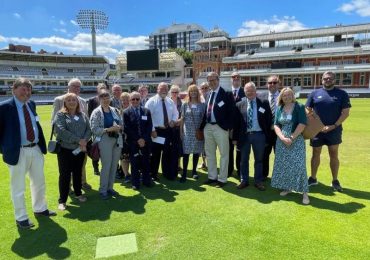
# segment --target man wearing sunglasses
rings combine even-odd
[[[241,78],[239,73],[237,72],[233,72],[231,76],[231,91],[232,91],[235,102],[236,103],[240,102],[245,96],[245,92],[241,86]],[[228,178],[229,177],[233,175],[232,174],[234,170],[234,146],[231,138],[232,136],[232,131],[230,132],[229,145],[230,145],[229,152]],[[240,176],[240,168],[241,154],[239,149],[236,149],[236,155],[235,162],[237,171],[237,175]]]
[[[149,160],[151,140],[152,122],[150,111],[146,108],[140,106],[140,95],[137,91],[130,94],[130,107],[124,111],[123,117],[124,125],[124,132],[126,133],[129,150],[132,178],[132,188],[136,190],[140,188],[140,172],[142,175],[142,179],[143,185],[149,187],[153,185],[149,174],[150,168]]]
[[[260,99],[269,101],[272,117],[272,123],[270,133],[268,136],[268,139],[266,139],[266,143],[263,160],[263,179],[266,180],[269,174],[269,167],[270,155],[273,149],[275,150],[275,146],[277,137],[273,127],[275,118],[275,114],[277,107],[277,102],[279,94],[280,85],[281,83],[279,77],[276,75],[272,75],[267,78],[266,84],[267,84],[268,91],[263,93],[259,95]]]
[[[306,106],[309,111],[314,110],[324,124],[324,128],[317,136],[310,140],[310,145],[312,146],[313,150],[311,161],[311,175],[308,180],[309,186],[318,184],[316,176],[320,162],[320,156],[323,145],[327,145],[330,159],[330,165],[332,176],[332,187],[337,191],[342,192],[342,188],[338,180],[339,164],[338,153],[339,145],[342,141],[342,124],[349,115],[349,111],[351,106],[348,94],[343,90],[335,87],[335,73],[328,71],[323,73],[322,80],[323,88],[317,89],[312,92],[307,99]]]

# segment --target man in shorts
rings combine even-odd
[[[306,104],[306,106],[309,111],[315,111],[325,126],[317,136],[310,140],[310,144],[313,148],[313,151],[311,161],[311,175],[308,180],[309,186],[318,184],[316,176],[320,162],[320,156],[323,145],[327,145],[330,159],[330,167],[332,175],[332,186],[335,190],[340,192],[343,190],[338,179],[339,165],[338,153],[339,145],[342,141],[342,124],[349,115],[349,111],[351,106],[348,94],[343,90],[335,87],[335,73],[328,71],[323,73],[322,80],[323,88],[315,90],[309,95]]]

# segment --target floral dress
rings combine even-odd
[[[278,137],[276,143],[275,158],[271,184],[272,187],[283,190],[287,190],[299,192],[308,192],[308,186],[306,165],[305,142],[303,136],[300,134],[288,148]],[[292,133],[292,116],[283,111],[278,121],[281,126],[281,130],[285,137],[290,137]]]
[[[196,129],[198,129],[203,119],[203,116],[205,112],[205,103],[200,103],[189,105],[187,102],[182,105],[181,111],[184,122],[184,126],[183,131],[184,131],[183,142],[183,150],[184,154],[201,154],[204,149],[204,141],[200,141],[196,139]]]

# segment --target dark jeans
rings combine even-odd
[[[269,174],[269,167],[270,155],[272,151],[273,148],[275,152],[276,141],[277,137],[275,131],[273,130],[271,130],[270,137],[270,142],[266,144],[264,152],[263,161],[263,177],[266,178]]]
[[[160,144],[153,142],[151,146],[152,150],[151,165],[151,173],[153,178],[156,178],[158,176],[158,172],[160,161],[162,166],[162,172],[165,177],[170,180],[174,180],[177,176],[178,166],[178,144],[174,140],[173,135],[174,137],[173,130],[170,128],[164,129],[160,129],[156,128],[157,135],[165,138],[165,144]]]
[[[241,149],[241,182],[249,183],[249,160],[251,148],[252,147],[255,160],[254,165],[254,182],[257,184],[262,182],[263,178],[263,157],[265,145],[265,141],[266,139],[265,135],[262,131],[260,132],[256,132],[251,134],[247,134],[246,141],[242,144]]]
[[[232,174],[234,170],[234,147],[236,148],[233,144],[231,139],[229,139],[229,144],[230,148],[229,153],[229,160],[228,173],[228,177],[232,176]],[[238,176],[240,176],[240,170],[241,154],[239,150],[237,148],[236,150],[236,157],[235,162]]]
[[[70,187],[71,175],[72,174],[74,192],[76,196],[80,196],[82,194],[81,189],[81,180],[82,168],[85,157],[85,153],[80,152],[78,155],[73,155],[71,149],[61,148],[61,151],[57,155],[58,164],[59,170],[59,191],[60,195],[59,199],[59,203],[66,203],[68,196]]]
[[[150,155],[150,151],[149,147],[144,147],[139,150],[135,149],[130,149],[130,159],[131,167],[132,181],[132,185],[137,187],[138,189],[140,186],[140,173],[142,176],[142,180],[144,185],[148,186],[151,184],[151,180],[149,172],[150,166],[149,161]],[[136,148],[137,144],[130,144]]]

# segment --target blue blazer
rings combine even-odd
[[[151,143],[152,122],[150,110],[144,107],[140,107],[140,132],[139,127],[134,110],[131,106],[123,112],[124,131],[127,136],[127,144],[128,142],[130,152],[136,153],[138,149],[137,141],[141,138],[145,139],[146,146],[149,147]]]
[[[14,97],[0,103],[0,151],[3,155],[3,161],[10,165],[16,165],[18,162],[20,153],[21,143],[20,124],[16,105]],[[38,145],[40,148],[43,154],[46,154],[46,147],[44,135],[40,124],[36,121],[39,135],[39,141]],[[36,109],[36,103],[30,100],[28,104],[34,116],[37,116]]]
[[[214,102],[213,111],[216,121],[216,122],[222,129],[227,130],[231,130],[233,127],[233,116],[235,113],[235,108],[236,110],[233,94],[231,91],[225,91],[221,86]],[[204,129],[206,122],[207,124],[207,109],[206,109],[200,129]],[[209,99],[211,96],[211,94],[209,94]],[[220,106],[221,102],[222,103],[224,104]]]

